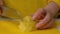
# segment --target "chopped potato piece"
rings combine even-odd
[[[22,32],[26,32],[36,30],[35,24],[37,23],[31,19],[33,18],[31,16],[27,16],[23,18],[20,22],[20,23],[19,27]]]

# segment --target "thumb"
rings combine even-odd
[[[42,8],[38,9],[34,15],[32,17],[33,20],[38,20],[43,18],[44,17],[43,12],[44,14],[44,10],[45,9]]]

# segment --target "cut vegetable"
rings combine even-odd
[[[31,19],[33,18],[31,16],[27,16],[23,18],[20,22],[20,23],[19,27],[22,32],[26,32],[36,30],[35,24],[37,23]]]

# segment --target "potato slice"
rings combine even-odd
[[[31,16],[27,16],[23,18],[20,22],[20,23],[19,27],[22,32],[26,32],[36,30],[35,24],[37,23],[31,19],[33,18]]]

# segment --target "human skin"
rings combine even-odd
[[[58,15],[59,7],[55,2],[51,1],[50,4],[49,2],[47,6],[43,8],[39,8],[36,12],[35,14],[34,12],[32,19],[35,20],[39,20],[36,25],[36,28],[40,29],[44,29],[52,27],[54,23],[55,18],[53,17],[56,16],[57,13]],[[44,15],[44,13],[45,13],[45,14]],[[44,19],[41,19],[42,18]]]

